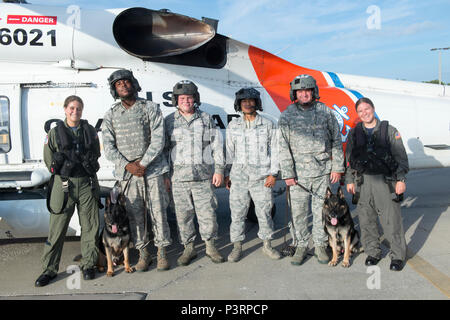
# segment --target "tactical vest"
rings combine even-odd
[[[388,121],[381,121],[379,130],[373,133],[369,141],[367,136],[362,126],[361,122],[356,125],[353,131],[353,137],[354,146],[349,160],[350,166],[358,172],[358,174],[367,174],[371,175],[382,174],[386,176],[392,176],[395,172],[397,170],[398,164],[393,157],[390,150],[390,146],[388,138]]]
[[[99,155],[95,147],[96,134],[89,126],[87,120],[81,120],[80,125],[81,131],[78,137],[71,132],[71,129],[66,127],[63,122],[59,122],[55,129],[56,131],[56,142],[58,146],[58,152],[53,153],[53,158],[51,166],[51,173],[60,175],[63,177],[78,177],[89,176],[93,177],[99,169],[99,165],[98,161]]]

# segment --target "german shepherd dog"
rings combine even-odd
[[[327,190],[322,213],[324,228],[329,237],[329,245],[331,246],[333,254],[328,266],[337,266],[339,253],[344,253],[342,265],[344,267],[350,267],[350,255],[354,252],[356,252],[356,248],[359,243],[359,235],[357,231],[354,227],[354,223],[351,216],[349,208],[341,188],[339,187],[336,195],[332,193],[331,189],[328,186]]]
[[[111,278],[114,274],[114,265],[124,264],[126,273],[132,273],[133,271],[129,263],[129,250],[131,234],[130,236],[129,220],[125,208],[125,197],[120,193],[115,204],[111,201],[110,197],[106,197],[106,203],[104,217],[105,226],[101,236],[106,255],[107,265],[107,276]]]

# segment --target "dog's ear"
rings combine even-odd
[[[332,192],[330,188],[331,187],[327,187],[326,194],[326,198],[330,198],[332,196]]]
[[[107,196],[105,199],[105,209],[108,209],[110,207],[111,199],[110,201],[110,196]]]
[[[125,198],[124,194],[122,193],[121,192],[118,196],[118,201],[120,204],[120,205],[124,206],[126,201]]]
[[[342,199],[346,198],[345,197],[345,196],[342,190],[341,186],[339,186],[337,192],[338,196]]]

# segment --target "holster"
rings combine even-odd
[[[358,173],[356,173],[356,180],[355,178],[356,185],[355,192],[352,197],[352,204],[356,205],[358,203],[360,196],[361,185],[363,184],[364,180],[363,175]]]
[[[397,181],[390,177],[385,177],[385,181],[387,184],[389,188],[391,194],[391,198],[393,202],[399,203],[403,201],[404,199],[404,194],[396,194],[395,190],[392,183],[393,181]]]

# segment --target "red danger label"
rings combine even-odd
[[[57,21],[57,17],[55,16],[43,16],[21,15],[8,15],[7,19],[7,23],[10,24],[29,24],[50,25],[56,25]]]

